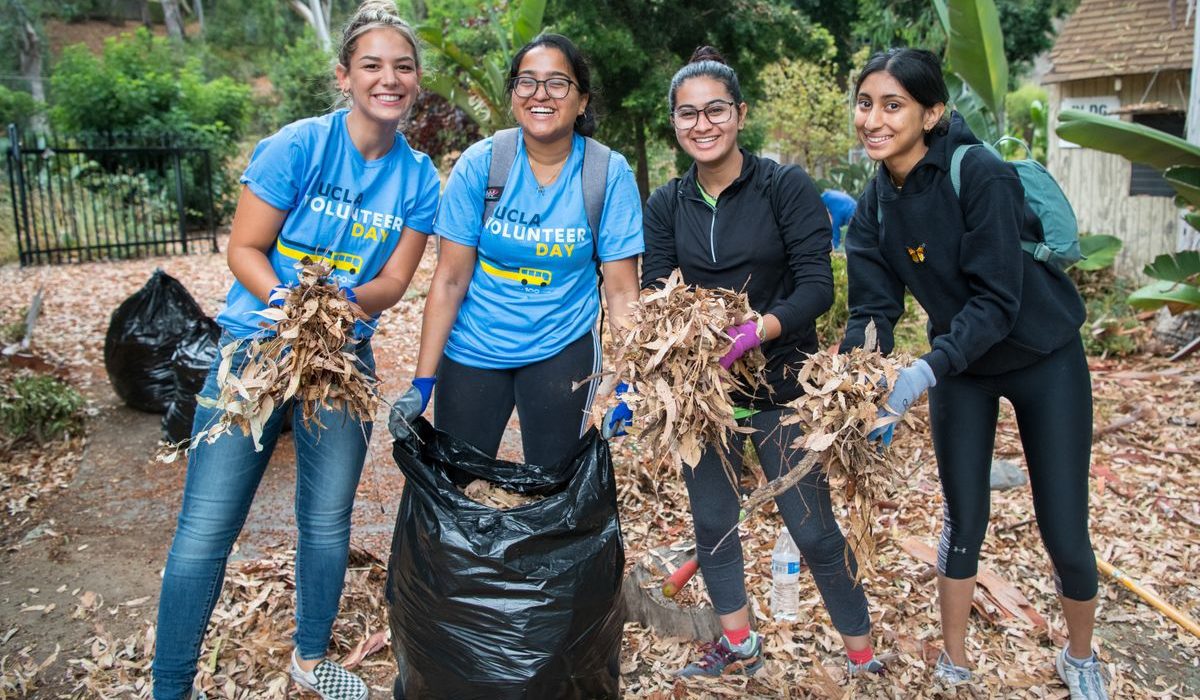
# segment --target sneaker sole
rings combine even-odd
[[[325,697],[316,687],[295,675],[289,674],[292,681],[303,690],[315,694],[319,697]],[[367,700],[369,694],[369,690],[365,690],[363,693],[352,700]]]

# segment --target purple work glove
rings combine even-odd
[[[739,325],[728,327],[725,331],[734,341],[732,348],[719,360],[719,364],[728,371],[732,365],[747,352],[759,346],[761,342],[757,333],[757,323],[752,320]]]

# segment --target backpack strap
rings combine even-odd
[[[592,231],[594,239],[598,237],[605,201],[609,161],[611,152],[610,148],[589,137],[585,137],[585,146],[582,167],[582,182],[584,203],[588,224]],[[593,246],[598,261],[597,245]]]
[[[961,197],[961,173],[962,163],[967,151],[974,147],[983,144],[966,144],[956,147],[952,155],[950,166],[950,175],[951,181],[956,197]]]
[[[492,136],[492,148],[487,185],[484,197],[484,206],[481,223],[485,223],[492,214],[504,190],[509,172],[515,159],[519,134],[519,128],[511,128],[498,131]]]

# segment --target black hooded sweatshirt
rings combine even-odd
[[[774,314],[782,325],[781,337],[763,343],[762,349],[767,359],[767,376],[773,395],[761,388],[755,396],[735,395],[735,402],[763,409],[792,400],[802,393],[794,378],[785,378],[785,369],[798,367],[818,347],[814,321],[833,304],[833,284],[830,264],[831,230],[829,216],[810,177],[800,167],[785,167],[743,151],[742,173],[720,194],[714,209],[705,202],[698,189],[695,164],[683,175],[658,188],[647,201],[644,218],[645,250],[642,266],[642,288],[654,287],[677,267],[688,285],[746,291],[751,307],[760,314]]]
[[[923,356],[938,377],[962,373],[994,375],[1028,366],[1069,342],[1079,340],[1078,330],[1086,315],[1083,303],[1071,280],[1055,266],[1036,261],[1021,249],[1020,241],[1043,241],[1042,225],[1025,201],[1023,188],[1014,169],[985,148],[970,148],[961,162],[961,195],[955,195],[949,172],[952,155],[958,145],[980,143],[959,115],[953,112],[947,132],[932,135],[928,153],[912,168],[901,189],[894,186],[883,163],[861,197],[845,238],[848,263],[850,319],[841,349],[862,345],[865,326],[874,318],[882,352],[892,351],[894,327],[903,310],[905,286],[929,315],[928,333],[932,350]]]

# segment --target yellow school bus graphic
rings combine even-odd
[[[549,271],[526,267],[519,268],[516,272],[496,267],[481,259],[480,264],[484,272],[495,277],[517,281],[524,285],[532,284],[543,287],[550,284],[553,274]]]
[[[343,252],[331,252],[323,253],[291,241],[286,241],[281,235],[277,240],[277,250],[284,256],[302,261],[306,259],[323,262],[329,265],[334,269],[346,271],[355,275],[362,267],[363,260],[361,256],[351,254]]]

